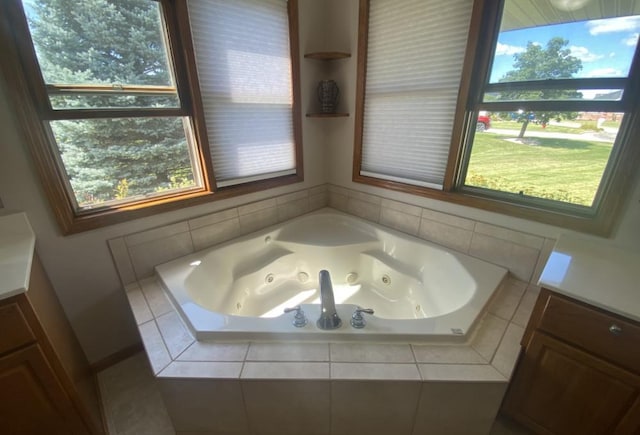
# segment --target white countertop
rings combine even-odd
[[[4,299],[17,294],[25,292],[28,288],[35,243],[35,235],[24,212],[18,212],[0,216],[0,299]]]
[[[593,241],[562,236],[558,239],[539,281],[540,285],[565,295],[640,322],[640,253],[625,250]]]

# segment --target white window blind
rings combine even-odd
[[[454,116],[473,2],[469,0],[371,0],[369,22],[361,174],[422,186],[442,188],[449,150]]]
[[[198,74],[214,170],[218,187],[295,173],[295,154],[292,113],[293,102],[287,0],[188,0],[188,8]]]

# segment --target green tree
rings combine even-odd
[[[554,37],[548,41],[544,49],[541,45],[528,42],[525,52],[514,54],[514,69],[508,72],[501,78],[499,82],[513,82],[537,80],[569,79],[582,69],[582,61],[571,54],[571,50],[567,48],[569,41],[560,37]],[[583,97],[580,92],[572,90],[550,89],[540,90],[518,90],[501,92],[499,99],[516,101],[521,100],[544,100],[577,99]],[[577,113],[567,112],[541,111],[537,112],[524,112],[519,116],[523,124],[518,138],[523,137],[529,122],[533,116],[545,124],[551,119],[560,119],[564,118],[575,119]]]
[[[169,86],[173,83],[167,59],[159,11],[158,2],[146,0],[24,0],[38,59],[46,84],[145,85]],[[147,194],[168,189],[178,179],[189,185],[194,185],[182,120],[176,117],[148,118],[129,117],[96,119],[53,121],[51,126],[72,187],[80,205],[89,205],[113,199]],[[177,96],[83,95],[51,96],[53,108],[72,109],[177,107]],[[123,182],[128,187],[122,190]]]

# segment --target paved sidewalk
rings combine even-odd
[[[607,128],[599,132],[590,132],[578,134],[567,133],[532,131],[527,130],[525,133],[525,138],[539,137],[540,138],[550,138],[576,140],[584,140],[602,142],[613,143],[617,134],[617,130],[615,129]],[[486,132],[500,135],[518,137],[520,130],[512,129],[498,129],[492,128],[486,131]]]

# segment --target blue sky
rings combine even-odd
[[[622,17],[561,24],[525,29],[500,32],[491,77],[491,82],[497,82],[505,73],[513,68],[514,54],[524,51],[529,41],[544,46],[553,36],[559,36],[568,40],[572,55],[582,60],[583,68],[575,77],[625,77],[628,73],[640,30],[640,16]]]

